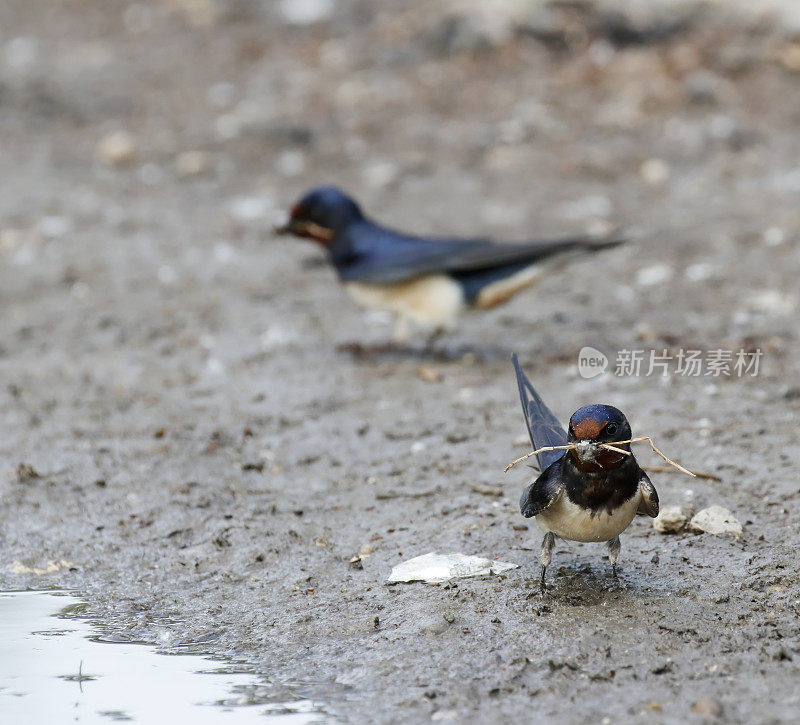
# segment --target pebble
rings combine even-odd
[[[636,282],[638,286],[645,287],[654,286],[669,281],[673,275],[673,271],[672,267],[666,264],[657,264],[639,270],[636,274]]]
[[[666,162],[658,158],[652,158],[645,161],[640,168],[640,173],[646,182],[652,185],[660,184],[666,181],[670,175],[670,169]]]
[[[294,25],[308,25],[326,20],[333,15],[335,8],[334,0],[281,0],[279,4],[280,11],[285,21]]]
[[[707,280],[713,276],[715,269],[713,265],[701,262],[688,266],[684,273],[686,279],[693,282],[699,282]]]
[[[136,161],[138,154],[138,148],[135,140],[131,134],[126,131],[120,130],[108,134],[101,139],[97,146],[96,151],[99,158],[110,165],[115,166],[122,166],[131,164]]]
[[[278,158],[276,162],[276,167],[279,172],[286,176],[297,176],[303,173],[306,167],[306,161],[305,156],[302,152],[295,150],[286,150]]]
[[[417,371],[417,375],[423,381],[432,383],[441,381],[441,374],[437,370],[426,365],[420,365]]]
[[[748,307],[753,310],[769,314],[778,315],[790,314],[795,310],[798,304],[798,297],[792,294],[775,289],[766,289],[751,293],[746,300]]]
[[[44,237],[52,239],[62,237],[70,231],[72,226],[70,220],[62,216],[53,215],[43,217],[39,223],[39,229]]]
[[[397,181],[400,175],[400,170],[394,163],[387,161],[375,161],[364,168],[362,172],[362,177],[366,186],[373,188],[380,189],[385,188]]]
[[[763,242],[765,246],[772,247],[778,246],[784,243],[786,239],[786,234],[782,228],[773,226],[765,230],[763,234]]]
[[[659,514],[653,521],[653,526],[658,533],[667,534],[679,533],[684,530],[689,520],[688,514],[684,511],[684,507],[680,505],[671,505],[663,507],[660,511]]]
[[[698,512],[689,523],[690,528],[695,532],[708,533],[715,535],[725,535],[730,534],[737,538],[741,538],[742,534],[742,525],[733,515],[730,511],[720,506],[715,504]]]
[[[177,156],[174,163],[174,167],[177,174],[182,177],[187,177],[199,175],[205,172],[209,168],[209,163],[207,155],[201,151],[186,151]]]
[[[695,702],[692,706],[692,711],[704,717],[711,718],[718,718],[722,713],[722,707],[717,701],[709,699],[702,699]]]
[[[251,196],[249,197],[239,197],[232,200],[229,204],[229,210],[232,217],[238,222],[248,223],[265,219],[274,210],[274,205],[273,200],[265,196]]]

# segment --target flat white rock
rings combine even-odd
[[[692,530],[717,535],[724,535],[729,534],[739,538],[742,536],[742,525],[733,515],[730,511],[716,504],[701,510],[691,519],[689,526]]]
[[[394,583],[420,581],[431,583],[439,583],[454,579],[496,574],[519,567],[515,564],[458,553],[440,554],[430,552],[411,559],[394,567],[386,583]]]
[[[679,533],[685,528],[689,518],[681,505],[672,505],[662,507],[657,517],[653,519],[653,526],[659,533],[668,534]]]

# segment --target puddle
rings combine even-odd
[[[0,716],[3,723],[104,723],[116,722],[218,724],[302,725],[321,722],[323,718],[310,700],[279,703],[253,701],[253,692],[264,686],[255,675],[223,672],[225,663],[194,655],[163,655],[146,645],[95,641],[100,634],[92,624],[76,617],[74,611],[84,604],[77,597],[50,592],[0,592]]]

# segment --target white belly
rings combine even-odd
[[[443,327],[452,323],[465,304],[462,288],[450,278],[444,275],[430,275],[410,281],[388,285],[382,285],[351,282],[345,284],[345,288],[355,301],[368,308],[384,310],[397,314],[425,327]]]
[[[594,515],[570,501],[565,492],[555,503],[535,517],[538,526],[545,532],[551,531],[562,539],[585,542],[599,542],[612,540],[627,528],[635,516],[641,496],[637,490],[634,496],[616,509],[609,515],[604,509]]]

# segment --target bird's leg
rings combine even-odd
[[[432,350],[434,345],[439,338],[444,334],[445,330],[444,326],[438,326],[431,332],[426,341],[426,349],[429,353]]]
[[[410,333],[410,326],[408,318],[400,314],[397,318],[394,332],[392,338],[392,343],[395,345],[399,345],[407,341]]]
[[[540,584],[540,589],[543,595],[546,591],[545,580],[545,576],[546,570],[551,561],[552,552],[555,542],[555,535],[551,532],[547,532],[544,537],[542,542],[540,554],[541,573]]]
[[[612,566],[612,573],[615,578],[617,577],[616,564],[620,552],[621,544],[618,536],[607,542],[609,560]]]

